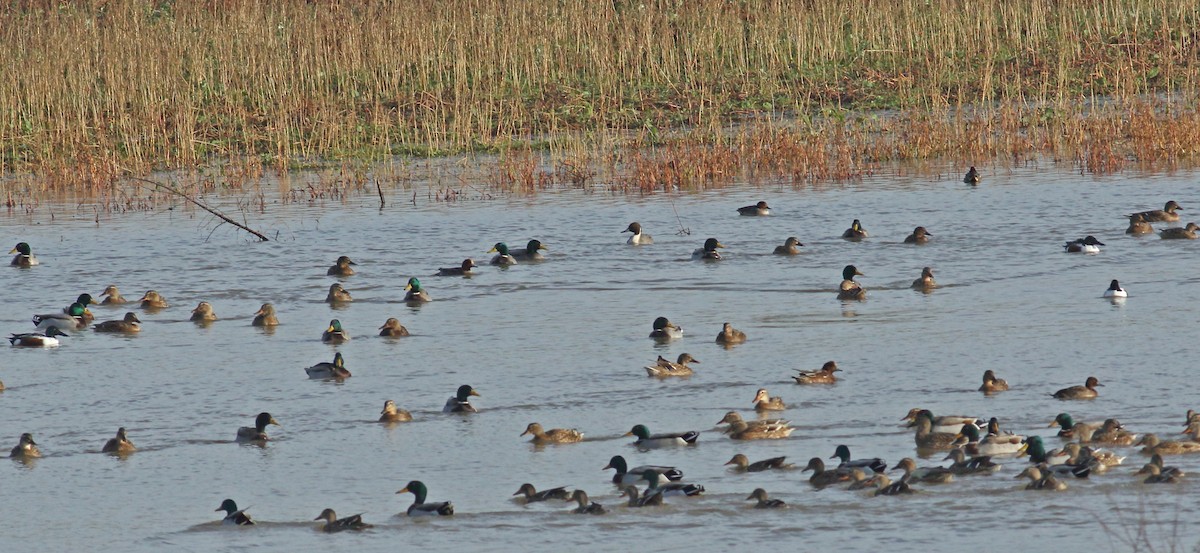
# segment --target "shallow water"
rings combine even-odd
[[[334,544],[374,552],[402,546],[430,551],[608,549],[650,543],[655,550],[728,550],[755,543],[823,550],[846,546],[904,551],[960,549],[964,540],[1040,549],[1094,547],[1129,550],[1114,538],[1148,515],[1159,548],[1176,532],[1187,550],[1200,541],[1192,521],[1200,511],[1193,484],[1147,487],[1132,475],[1146,459],[1130,447],[1126,464],[1055,493],[1026,492],[1014,477],[1025,463],[1009,459],[997,475],[967,478],[905,498],[879,498],[840,489],[813,490],[800,470],[739,475],[721,465],[738,451],[755,460],[782,454],[800,466],[844,443],[856,455],[896,460],[915,454],[912,436],[897,420],[912,407],[998,418],[1009,431],[1053,437],[1047,423],[1064,410],[1082,421],[1118,417],[1129,429],[1177,438],[1185,410],[1198,407],[1193,393],[1200,243],[1123,235],[1126,212],[1159,208],[1168,198],[1200,211],[1193,173],[1092,177],[1062,168],[985,171],[984,185],[970,188],[954,178],[873,177],[853,185],[814,189],[745,186],[714,193],[636,198],[569,192],[456,204],[394,201],[380,211],[373,196],[309,205],[275,203],[247,218],[276,241],[256,244],[205,214],[184,208],[100,218],[73,205],[50,206],[32,217],[6,216],[7,241],[30,241],[42,266],[0,271],[0,322],[8,332],[27,332],[30,314],[57,311],[79,294],[118,284],[129,300],[152,288],[166,295],[172,307],[142,316],[144,331],[132,337],[78,331],[53,350],[9,348],[0,367],[3,448],[14,446],[21,431],[33,432],[46,457],[30,464],[0,462],[5,499],[0,506],[6,536],[57,551],[104,543],[130,551],[323,550]],[[603,467],[615,453],[639,464],[674,464],[709,491],[701,498],[674,498],[654,513],[624,508]],[[733,442],[713,426],[730,409],[750,417],[753,392],[763,386],[792,406],[783,414],[800,428],[786,441]],[[550,247],[545,263],[481,269],[470,279],[427,276],[468,256],[484,262],[494,241],[519,247],[536,237]],[[613,512],[601,518],[569,515],[574,503],[519,505],[509,497],[522,483],[583,488]],[[702,430],[696,447],[639,452],[621,435],[640,422],[656,432]],[[453,518],[411,520],[401,515],[413,497],[393,493],[413,478],[429,485],[431,501],[454,500]],[[328,266],[342,253],[357,261],[358,274],[342,280],[356,301],[340,310],[325,304]],[[585,443],[537,449],[517,436],[531,422],[585,431]],[[325,536],[309,521],[327,506],[344,515],[363,512],[371,532]],[[649,380],[641,366],[687,351],[702,361],[690,379]],[[337,350],[355,375],[342,383],[307,381],[303,369]],[[266,447],[233,444],[234,433],[264,410],[280,421]],[[833,359],[845,370],[836,386],[796,386],[789,375]],[[868,301],[839,303],[834,291],[848,262],[861,268]],[[443,415],[440,406],[464,382],[479,389],[477,416]],[[220,527],[214,508],[230,496],[261,523],[250,530]],[[1093,374],[1105,385],[1095,401],[1060,402],[1048,396]],[[122,460],[98,452],[120,425],[141,450]],[[645,337],[659,314],[683,326],[685,338],[663,345]],[[415,423],[386,426],[374,422],[385,398],[413,411]],[[419,276],[435,301],[413,309],[400,302],[407,277]],[[757,486],[790,503],[789,510],[762,513],[743,500]],[[276,304],[282,324],[272,333],[250,326],[251,314],[266,300]],[[1064,254],[1061,243],[1090,233],[1108,244],[1099,255]],[[711,235],[728,246],[719,263],[691,261],[689,253]],[[725,320],[748,333],[750,341],[727,351],[712,341]],[[975,391],[988,367],[1010,382],[1013,390],[988,398]],[[635,219],[657,240],[653,246],[627,248],[622,228]],[[321,330],[336,316],[354,339],[336,348],[320,342]],[[397,316],[414,335],[394,341],[373,336],[387,317]],[[928,295],[908,289],[924,265],[933,267],[941,288]],[[198,300],[210,301],[221,319],[205,327],[186,320]],[[775,209],[769,218],[738,217],[734,209],[763,198]],[[853,218],[860,218],[872,238],[852,244],[838,238]],[[797,257],[770,256],[773,247],[794,234],[806,245]],[[1099,296],[1114,277],[1131,293],[1117,306]],[[900,243],[917,224],[934,234],[924,247]],[[119,318],[125,309],[93,306],[98,321]],[[1176,457],[1167,462],[1200,472],[1200,458]],[[212,200],[236,212],[236,198]]]

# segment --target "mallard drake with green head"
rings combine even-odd
[[[358,531],[370,528],[373,526],[362,521],[362,515],[358,514],[343,518],[338,518],[334,510],[326,507],[314,520],[324,520],[325,522],[321,528],[324,532],[333,533],[348,530]]]
[[[1081,423],[1075,422],[1070,414],[1064,412],[1058,414],[1054,420],[1049,423],[1048,427],[1061,427],[1057,434],[1061,438],[1068,439],[1077,438],[1083,443],[1089,442],[1094,434],[1099,428],[1101,424],[1085,423]]]
[[[792,256],[797,255],[801,252],[797,248],[804,246],[798,239],[799,238],[793,236],[786,239],[784,244],[780,246],[776,246],[773,251],[773,255],[785,255]]]
[[[766,201],[758,201],[756,204],[737,208],[739,215],[746,216],[766,216],[770,215],[770,209]]]
[[[629,497],[627,505],[631,507],[661,506],[663,503],[663,495],[659,494],[648,494],[644,497],[639,497],[638,489],[634,486],[630,485],[624,487],[622,491],[622,497]]]
[[[19,439],[19,444],[13,448],[10,453],[10,457],[16,459],[32,459],[41,457],[41,452],[33,438],[31,433],[23,433]]]
[[[309,379],[316,379],[327,380],[331,379],[342,380],[352,376],[349,370],[345,368],[343,356],[340,352],[336,352],[332,362],[320,362],[310,367],[304,368]]]
[[[612,479],[613,483],[619,485],[631,485],[640,482],[648,471],[653,470],[658,476],[660,485],[672,481],[677,481],[683,478],[683,472],[676,467],[647,465],[639,466],[630,469],[624,457],[620,455],[614,455],[602,470],[612,469],[616,471]]]
[[[913,289],[926,291],[934,289],[938,286],[934,279],[933,270],[929,267],[924,267],[920,277],[912,282],[911,287]]]
[[[192,310],[190,320],[196,322],[209,322],[214,321],[218,318],[215,313],[211,304],[205,301],[200,301],[196,308]]]
[[[333,304],[340,303],[345,303],[352,302],[351,294],[339,283],[334,283],[330,285],[325,302]]]
[[[80,330],[88,328],[90,314],[84,305],[77,302],[67,307],[64,313],[51,313],[36,315],[32,316],[32,321],[38,330],[45,332],[51,325],[57,327],[61,330]]]
[[[385,401],[379,420],[379,422],[385,423],[404,422],[408,422],[413,420],[410,412],[406,410],[398,408],[394,401],[389,399]]]
[[[964,448],[969,455],[980,456],[1015,455],[1025,448],[1025,436],[997,433],[989,433],[981,438],[979,427],[972,422],[964,425],[956,437],[955,446]]]
[[[850,479],[849,471],[833,470],[826,470],[823,460],[818,457],[812,457],[802,472],[813,471],[812,475],[809,479],[809,483],[815,487],[822,488],[835,483],[847,481]]]
[[[754,507],[759,509],[778,508],[785,508],[786,504],[783,500],[777,499],[770,499],[767,492],[762,488],[756,488],[745,500],[758,500]]]
[[[420,281],[414,277],[409,279],[404,289],[406,292],[404,299],[405,302],[411,304],[418,304],[428,302],[432,299],[428,293],[422,286]]]
[[[1127,234],[1137,235],[1148,234],[1155,232],[1152,226],[1141,214],[1133,214],[1128,216],[1130,222],[1128,227],[1125,232]]]
[[[604,514],[608,511],[599,503],[591,502],[586,492],[582,490],[576,489],[572,493],[569,499],[577,502],[578,507],[571,512],[575,514]]]
[[[1059,491],[1067,489],[1066,483],[1058,480],[1050,473],[1043,474],[1043,471],[1037,466],[1032,466],[1027,468],[1013,478],[1018,479],[1028,478],[1031,482],[1025,486],[1025,490],[1036,490]]]
[[[866,291],[859,283],[854,280],[854,276],[866,276],[853,265],[847,265],[842,271],[843,280],[839,286],[838,299],[850,301],[856,300],[860,301],[866,299]]]
[[[507,266],[516,265],[518,261],[509,252],[508,246],[505,243],[501,242],[495,244],[487,253],[497,252],[497,255],[492,258],[490,262],[491,265]]]
[[[637,221],[629,224],[627,228],[623,232],[631,232],[632,234],[627,241],[627,244],[632,245],[646,245],[653,244],[653,238],[649,235],[643,233],[641,225]]]
[[[1099,392],[1094,388],[1102,386],[1096,377],[1088,376],[1084,384],[1061,389],[1050,395],[1058,399],[1092,399],[1097,397]]]
[[[1135,215],[1141,216],[1146,222],[1176,222],[1180,220],[1180,215],[1175,212],[1178,210],[1183,210],[1176,201],[1172,200],[1167,202],[1162,210],[1153,210],[1135,213]]]
[[[380,332],[379,335],[385,337],[402,337],[410,335],[409,331],[395,318],[388,318],[383,325],[379,328]]]
[[[799,374],[792,376],[797,384],[831,384],[836,383],[838,379],[834,373],[841,370],[834,361],[829,361],[824,364],[820,370],[814,371],[808,371],[798,370]]]
[[[24,347],[56,347],[61,344],[57,337],[61,336],[65,337],[70,336],[60,330],[55,326],[49,326],[44,333],[35,332],[27,333],[17,333],[10,335],[9,339],[11,346]]]
[[[532,435],[531,442],[536,444],[559,443],[576,443],[583,440],[583,435],[580,431],[573,429],[553,428],[549,430],[545,430],[537,421],[529,424],[525,430],[519,436]]]
[[[154,290],[148,290],[138,301],[142,309],[160,309],[169,307],[169,304],[165,298],[161,294]]]
[[[273,304],[269,303],[264,303],[257,312],[254,313],[254,318],[251,325],[257,327],[271,326],[275,326],[279,324]]]
[[[734,328],[729,322],[725,322],[721,331],[715,338],[716,343],[726,345],[733,345],[740,344],[746,341],[746,335],[744,332]]]
[[[984,372],[982,379],[982,384],[978,390],[986,394],[991,394],[1003,391],[1007,391],[1009,388],[1008,384],[1004,379],[997,378],[993,370],[989,369]]]
[[[118,305],[127,303],[127,301],[120,293],[116,285],[108,285],[101,294],[103,300],[99,303],[102,305]]]
[[[337,258],[334,265],[327,270],[327,276],[337,276],[342,277],[355,275],[355,270],[351,267],[357,265],[349,257],[344,255]]]
[[[641,449],[654,449],[664,447],[694,445],[699,436],[698,431],[690,431],[678,433],[673,433],[651,434],[647,426],[639,424],[634,426],[623,436],[634,436],[637,438],[633,445]]]
[[[718,260],[722,259],[721,253],[716,250],[720,248],[725,248],[725,245],[721,244],[716,238],[708,238],[704,243],[703,247],[693,251],[692,255],[693,259],[714,260]]]
[[[658,340],[668,340],[682,338],[683,334],[681,327],[678,326],[671,322],[665,317],[657,317],[653,323],[653,329],[649,336],[650,338]]]
[[[327,328],[323,331],[321,339],[324,342],[337,344],[338,343],[343,343],[350,340],[350,335],[343,328],[342,324],[339,319],[332,319]]]
[[[471,396],[481,397],[480,394],[469,385],[462,385],[456,390],[456,395],[449,398],[446,402],[443,409],[443,413],[476,413],[479,411],[468,401]]]
[[[909,244],[923,244],[927,243],[932,234],[927,231],[922,225],[914,228],[913,232],[904,239],[904,243]]]
[[[396,492],[397,494],[406,493],[412,493],[414,496],[414,502],[407,508],[406,513],[409,517],[424,516],[431,516],[435,515],[448,516],[454,514],[454,508],[451,502],[440,502],[426,503],[427,489],[424,483],[420,481],[414,480],[409,482],[404,488]]]
[[[787,469],[794,466],[785,462],[787,456],[774,457],[751,463],[744,454],[739,453],[734,455],[732,459],[723,465],[733,465],[732,470],[739,472],[760,472],[775,469]]]
[[[968,458],[962,448],[957,448],[950,450],[950,453],[942,460],[954,460],[948,469],[954,474],[960,475],[981,474],[989,474],[998,471],[1002,466],[992,461],[990,457],[986,456],[979,456]]]
[[[463,261],[459,267],[439,268],[435,276],[456,276],[469,277],[476,274],[471,270],[477,266],[471,258],[463,259]]]
[[[120,427],[117,431],[115,437],[108,440],[102,448],[100,452],[107,453],[111,453],[121,455],[132,453],[136,451],[136,447],[127,437],[126,428]]]
[[[512,496],[519,496],[523,495],[525,503],[539,502],[552,499],[565,500],[570,500],[570,495],[565,487],[560,487],[539,491],[530,483],[523,483],[520,487]]]
[[[30,267],[38,265],[40,263],[36,257],[32,254],[30,244],[23,242],[19,242],[9,253],[16,253],[10,263],[11,266],[24,267]]]
[[[660,355],[655,365],[652,365],[644,367],[649,376],[662,378],[675,376],[684,377],[693,375],[693,370],[688,363],[699,363],[701,362],[687,353],[682,353],[678,357],[676,362],[672,362],[664,358]]]
[[[787,408],[781,397],[771,397],[765,388],[760,388],[756,393],[753,404],[757,412],[772,411],[781,411]]]
[[[1162,229],[1159,233],[1162,239],[1182,239],[1193,240],[1197,239],[1197,232],[1200,228],[1195,222],[1189,222],[1186,227],[1178,228],[1179,227]]]
[[[127,312],[122,319],[118,320],[105,321],[94,325],[93,327],[96,332],[127,333],[138,333],[141,329],[140,327],[141,321],[134,312]]]
[[[538,240],[533,239],[528,242],[526,248],[520,248],[514,249],[509,253],[518,260],[531,261],[540,261],[544,260],[544,256],[539,252],[549,249]]]
[[[837,469],[865,468],[877,473],[885,471],[887,466],[887,462],[880,458],[869,458],[851,459],[851,454],[848,446],[842,444],[835,447],[835,454],[829,458],[833,459],[838,458],[840,462]]]
[[[1043,440],[1040,436],[1030,436],[1026,438],[1026,448],[1018,453],[1018,456],[1029,456],[1031,463],[1053,465],[1060,465],[1066,462],[1070,456],[1060,451],[1048,452],[1045,447]]]
[[[868,232],[864,229],[858,219],[854,219],[851,226],[843,233],[841,237],[849,241],[857,242],[863,240],[869,236]]]
[[[268,412],[262,412],[256,416],[254,427],[239,427],[237,434],[236,441],[241,442],[263,442],[270,439],[264,429],[269,425],[274,425],[281,426]]]
[[[218,508],[214,512],[225,511],[226,514],[222,521],[222,525],[248,526],[257,524],[251,518],[243,509],[239,509],[236,503],[231,499],[225,499]]]
[[[971,166],[968,171],[965,175],[963,181],[964,183],[974,185],[978,185],[981,181],[981,175],[974,166]]]

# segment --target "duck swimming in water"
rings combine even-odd
[[[869,236],[868,232],[863,227],[858,219],[854,219],[850,228],[845,231],[842,235],[842,238],[851,241],[857,242]]]
[[[1094,236],[1089,235],[1083,238],[1068,242],[1064,246],[1067,253],[1078,253],[1095,254],[1100,252],[1099,246],[1104,246],[1105,244],[1096,239]]]
[[[987,368],[983,375],[983,381],[979,391],[989,394],[1008,390],[1009,388],[1008,383],[1004,380],[996,377],[993,370]]]
[[[116,436],[108,440],[102,448],[100,452],[107,453],[112,453],[120,455],[128,454],[136,451],[136,447],[127,437],[127,433],[125,427],[120,427],[117,431]]]
[[[245,511],[238,508],[237,504],[231,499],[225,499],[219,507],[213,511],[225,511],[226,513],[222,521],[222,525],[233,525],[242,526],[255,525],[255,523]]]
[[[909,244],[923,244],[928,242],[929,237],[933,235],[926,230],[924,226],[919,226],[914,229],[912,233],[904,239],[904,243]]]
[[[708,238],[704,243],[703,247],[693,251],[692,257],[695,259],[714,260],[718,260],[722,259],[721,253],[716,250],[719,248],[724,248],[726,247],[715,238]]]
[[[278,320],[275,313],[275,309],[271,303],[264,303],[254,315],[252,326],[260,327],[269,326],[275,326],[279,324]]]
[[[715,340],[717,344],[732,345],[739,344],[746,341],[746,337],[745,333],[732,327],[731,323],[724,322],[722,331],[717,335]]]
[[[699,363],[701,362],[687,353],[681,353],[678,357],[676,362],[672,362],[664,358],[660,355],[655,365],[651,365],[644,367],[649,376],[662,378],[676,376],[691,376],[694,370],[687,364],[692,363]]]
[[[117,286],[113,285],[108,285],[101,294],[105,298],[99,303],[102,305],[118,305],[127,303],[127,300],[121,296]]]
[[[1197,232],[1200,228],[1195,222],[1189,222],[1185,228],[1171,228],[1163,229],[1159,234],[1162,239],[1182,239],[1193,240],[1197,239]]]
[[[239,427],[236,440],[239,442],[263,442],[270,439],[265,431],[266,426],[271,425],[281,426],[268,412],[263,412],[256,416],[254,427]]]
[[[344,330],[341,322],[337,319],[330,320],[330,322],[326,330],[322,334],[322,342],[337,344],[350,340],[350,335]]]
[[[1145,222],[1176,222],[1180,220],[1180,215],[1176,213],[1176,210],[1183,210],[1176,201],[1172,200],[1167,202],[1162,210],[1155,210],[1140,212],[1133,214],[1141,217]]]
[[[531,442],[536,444],[557,443],[576,443],[583,440],[583,435],[580,431],[573,429],[553,428],[545,431],[539,423],[534,422],[529,424],[525,430],[519,436],[532,435]]]
[[[1150,224],[1141,214],[1133,214],[1128,216],[1130,223],[1125,232],[1127,234],[1139,235],[1153,233],[1154,229]]]
[[[404,289],[406,293],[404,300],[409,304],[430,302],[432,298],[422,286],[419,280],[415,277],[409,279]]]
[[[338,276],[340,277],[351,276],[355,274],[354,270],[351,266],[357,265],[349,257],[345,255],[338,257],[334,265],[327,270],[327,276]]]
[[[456,390],[456,395],[449,398],[445,404],[443,410],[444,413],[477,413],[478,411],[469,401],[469,397],[473,396],[480,397],[480,394],[469,385],[462,385]]]
[[[838,300],[857,300],[861,301],[866,299],[866,291],[859,283],[854,280],[854,276],[866,276],[853,265],[848,265],[842,270],[843,280],[840,284],[838,296]]]
[[[130,333],[135,333],[140,332],[140,319],[132,312],[127,312],[123,319],[117,320],[105,321],[94,325],[94,331],[99,332]]]
[[[1084,384],[1061,389],[1050,395],[1058,399],[1091,399],[1097,397],[1098,393],[1095,388],[1103,385],[1099,383],[1097,378],[1093,376],[1089,376]]]
[[[471,269],[476,267],[476,266],[472,259],[469,258],[464,260],[459,267],[439,268],[435,276],[458,276],[469,277],[474,275]]]
[[[10,265],[20,267],[30,267],[38,265],[40,261],[32,254],[30,244],[23,242],[19,242],[9,253],[17,253],[11,260]]]
[[[424,483],[420,481],[412,480],[404,488],[396,492],[397,494],[406,493],[412,493],[414,496],[414,502],[407,508],[406,513],[409,517],[424,516],[432,516],[436,515],[449,516],[454,514],[454,506],[449,502],[426,502],[427,493],[427,489]]]
[[[658,340],[668,340],[682,338],[683,335],[682,328],[672,323],[665,317],[657,317],[653,323],[653,329],[649,336],[650,338]]]
[[[1110,282],[1109,288],[1103,293],[1103,297],[1108,298],[1125,298],[1129,295],[1119,284],[1118,280],[1115,279]]]
[[[760,201],[753,205],[741,207],[737,209],[739,215],[746,216],[766,216],[770,214],[770,209],[766,201]]]
[[[773,251],[773,255],[788,255],[790,256],[799,254],[798,246],[805,246],[796,237],[792,236],[787,238],[782,246],[776,246]]]
[[[379,327],[380,332],[379,335],[385,337],[402,337],[410,335],[409,331],[402,325],[398,319],[394,318],[388,318],[383,325]]]
[[[967,184],[977,185],[981,182],[981,178],[980,174],[974,166],[971,166],[967,172],[964,177],[963,182]]]
[[[911,288],[918,290],[927,291],[937,288],[937,284],[934,279],[933,270],[929,267],[924,267],[920,277],[912,282]]]
[[[544,256],[539,251],[548,250],[546,246],[542,244],[539,240],[533,239],[528,242],[526,248],[520,248],[511,250],[510,254],[517,260],[532,261],[539,261],[544,260]]]
[[[629,224],[627,228],[623,232],[629,232],[633,233],[627,241],[627,244],[632,245],[646,245],[653,244],[653,238],[649,235],[643,233],[641,225],[637,221]]]
[[[344,366],[344,358],[340,352],[336,352],[332,362],[321,362],[305,369],[307,376],[311,379],[330,380],[328,379],[342,380],[351,376],[350,371]]]
[[[25,347],[56,347],[61,344],[57,337],[60,336],[67,337],[68,335],[60,330],[55,326],[49,326],[44,333],[37,332],[13,334],[8,338],[12,346]]]
[[[495,244],[487,253],[497,252],[497,255],[492,258],[490,262],[491,265],[506,266],[516,265],[517,261],[509,252],[508,246],[505,243],[501,242]]]
[[[330,285],[328,293],[325,301],[328,303],[344,303],[351,302],[352,298],[349,292],[339,283],[335,283]]]

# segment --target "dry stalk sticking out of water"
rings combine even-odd
[[[213,208],[170,185],[141,177],[129,176],[127,178],[139,182],[154,186],[155,188],[165,190],[206,211],[225,222],[243,230],[255,236],[261,241],[265,242],[270,240],[266,236],[259,232],[235,221],[214,208]]]

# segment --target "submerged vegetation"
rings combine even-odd
[[[319,164],[366,166],[411,157],[487,153],[494,185],[520,190],[586,183],[600,171],[613,189],[642,191],[705,186],[742,178],[799,182],[853,179],[893,160],[947,159],[978,164],[995,158],[1013,162],[1040,155],[1094,172],[1112,172],[1133,165],[1167,168],[1195,162],[1200,145],[1200,3],[1169,0],[643,0],[421,0],[390,2],[204,0],[195,2],[138,0],[79,2],[26,0],[0,6],[0,164],[11,209],[16,186],[98,191],[154,170],[213,171],[220,184],[253,181],[263,173]]]

